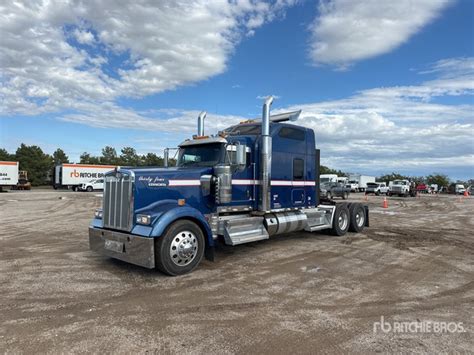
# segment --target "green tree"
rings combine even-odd
[[[344,176],[348,176],[348,173],[344,172],[340,170],[333,169],[323,165],[320,165],[320,175],[325,174],[335,174],[342,177]]]
[[[117,165],[118,163],[118,157],[115,148],[108,146],[107,146],[102,149],[102,155],[100,158],[100,163],[102,164],[113,165]]]
[[[65,163],[69,163],[69,158],[61,148],[58,148],[53,154],[53,160],[55,165],[57,165]]]
[[[434,173],[432,174],[427,176],[426,179],[427,184],[431,185],[432,184],[437,184],[439,188],[443,187],[444,186],[449,186],[450,182],[450,181],[447,175],[442,174],[438,173]]]
[[[17,149],[16,154],[16,158],[19,162],[20,170],[26,170],[28,173],[28,177],[32,185],[36,186],[47,183],[48,177],[49,179],[52,172],[53,165],[53,159],[50,155],[46,154],[42,151],[40,147],[36,146],[28,146],[24,144],[20,144],[22,145]]]
[[[384,182],[388,183],[389,181],[398,180],[410,179],[408,176],[402,175],[398,173],[392,172],[391,174],[387,174],[380,176],[376,178],[376,181],[380,182]]]
[[[158,156],[154,153],[149,153],[143,156],[142,155],[142,159],[143,165],[148,166],[163,166],[163,158],[162,158]]]
[[[100,164],[100,159],[97,157],[91,156],[89,153],[85,152],[80,155],[80,164]]]
[[[125,147],[121,150],[121,154],[119,159],[119,163],[120,165],[133,166],[137,166],[141,165],[141,159],[139,155],[137,154],[135,149],[131,147]]]
[[[16,159],[14,154],[11,154],[7,152],[8,151],[0,147],[0,161],[15,161]]]

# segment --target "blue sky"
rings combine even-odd
[[[271,94],[277,97],[273,105],[275,112],[303,108],[299,124],[314,128],[324,164],[338,169],[369,174],[397,171],[415,175],[441,172],[460,179],[474,178],[473,107],[474,75],[474,0],[363,1],[349,0],[252,2],[245,0],[230,3],[220,0],[213,2],[188,1],[185,5],[150,1],[137,5],[132,2],[92,1],[79,5],[74,2],[34,2],[29,5],[13,4],[0,7],[0,60],[1,70],[0,111],[0,146],[13,153],[20,143],[39,145],[50,154],[59,146],[75,161],[83,151],[98,155],[105,144],[116,147],[133,146],[139,153],[154,152],[160,154],[165,146],[174,146],[195,132],[196,118],[201,109],[208,112],[206,127],[209,134],[246,118],[260,116],[262,97]]]

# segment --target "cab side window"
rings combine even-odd
[[[284,127],[280,129],[279,133],[279,137],[284,138],[295,140],[304,141],[305,139],[305,131],[304,131],[300,129],[289,127]]]

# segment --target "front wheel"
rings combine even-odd
[[[345,235],[349,227],[350,221],[350,217],[349,210],[346,204],[337,204],[334,215],[333,224],[332,228],[330,230],[331,235],[340,236]]]
[[[173,276],[185,274],[190,272],[196,268],[202,259],[204,253],[205,243],[203,234],[201,230],[195,223],[188,220],[179,220],[169,226],[163,236],[158,237],[155,245],[155,262],[158,269],[164,273]]]
[[[345,193],[343,193],[342,199],[345,200],[349,197],[349,195],[346,191]]]
[[[92,192],[93,191],[93,187],[92,186],[88,186],[86,189],[87,192]]]

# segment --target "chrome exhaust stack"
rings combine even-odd
[[[164,167],[168,167],[169,165],[169,148],[165,148],[164,151],[163,163]]]
[[[262,115],[261,138],[260,176],[261,184],[261,188],[259,210],[263,212],[269,212],[271,209],[271,198],[270,194],[271,170],[272,148],[272,139],[270,135],[270,107],[273,101],[273,97],[269,96],[264,102]]]
[[[198,133],[197,131],[197,136],[200,137],[204,136],[204,121],[206,117],[207,113],[206,111],[202,111],[198,116],[197,127]]]

